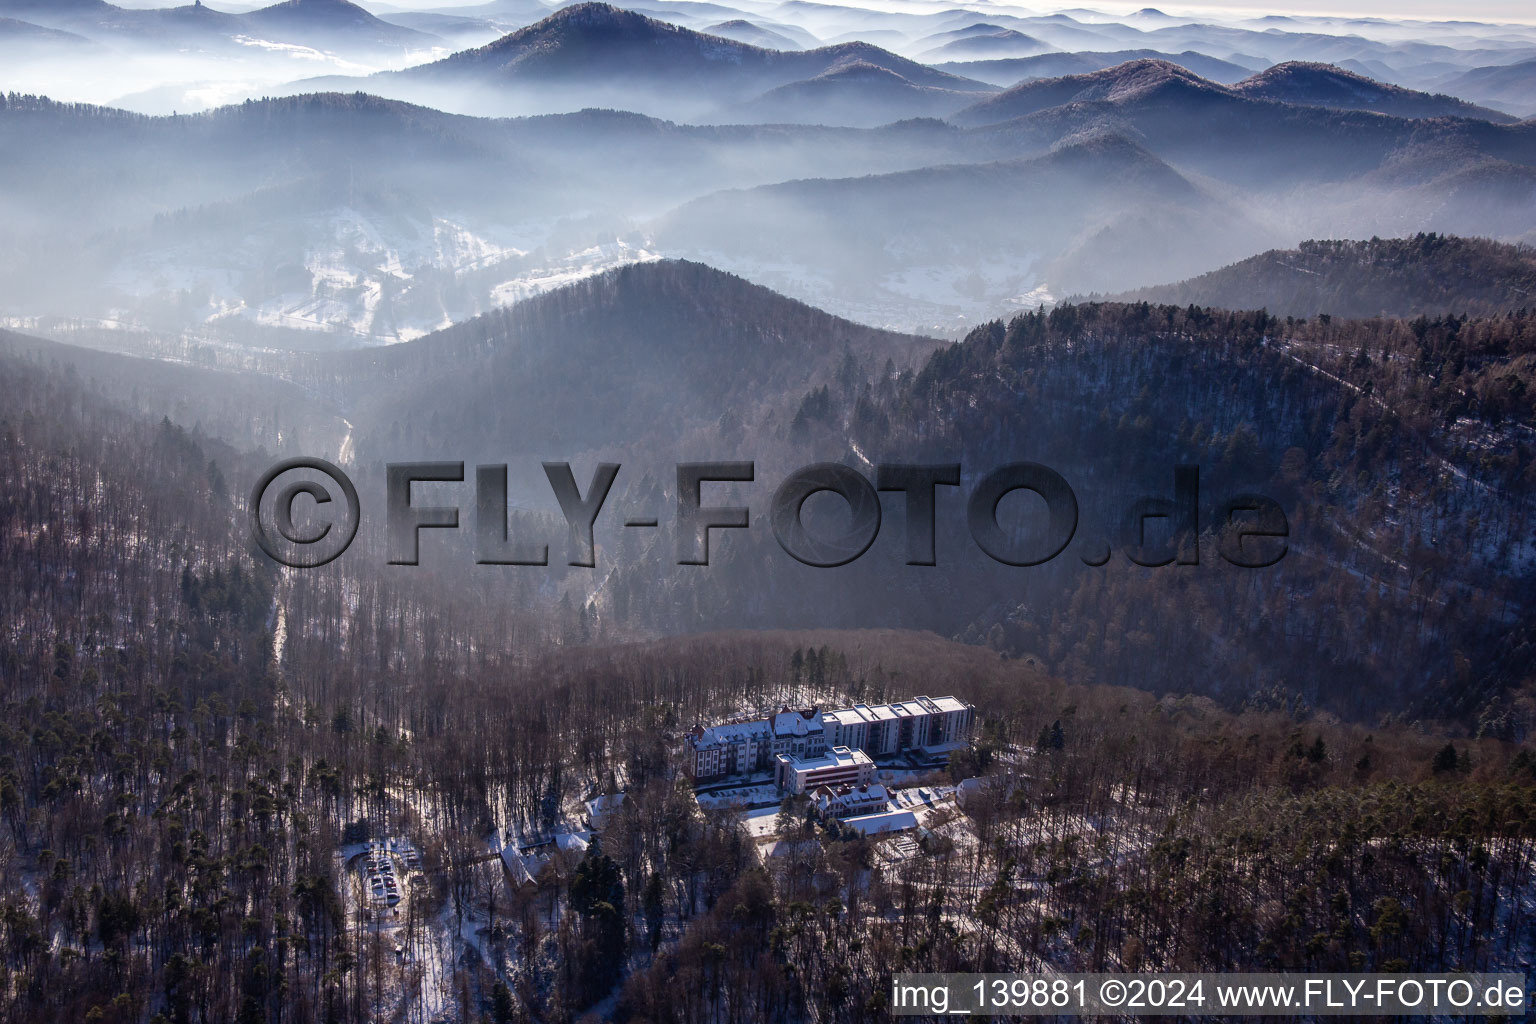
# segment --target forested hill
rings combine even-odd
[[[1528,246],[1422,232],[1408,238],[1390,239],[1305,241],[1295,250],[1272,250],[1182,282],[1138,289],[1115,297],[1122,300],[1266,310],[1275,315],[1307,317],[1322,313],[1345,317],[1438,315],[1447,313],[1481,315],[1527,308],[1536,296],[1536,251]]]
[[[463,449],[485,443],[487,455],[622,448],[668,451],[701,429],[712,443],[742,444],[757,419],[779,413],[787,417],[805,389],[826,384],[852,363],[902,367],[919,364],[940,342],[854,324],[702,264],[669,260],[627,265],[398,346],[317,356],[310,371],[320,389],[344,393],[353,407],[364,452],[373,453],[388,440],[430,448],[450,438]]]
[[[695,613],[714,623],[826,621],[921,624],[1019,656],[1037,656],[1051,672],[1167,692],[1201,691],[1239,706],[1278,693],[1366,720],[1390,713],[1502,720],[1511,691],[1536,675],[1527,627],[1533,612],[1531,522],[1536,475],[1532,443],[1536,316],[1288,320],[1263,313],[1140,304],[1085,304],[978,327],[963,343],[936,352],[921,372],[884,381],[858,396],[807,396],[800,452],[849,461],[961,462],[968,491],[987,469],[1022,460],[1041,462],[1061,473],[1076,491],[1083,518],[1067,552],[1045,565],[1021,569],[989,563],[957,530],[941,530],[937,574],[904,569],[899,544],[882,537],[865,557],[842,569],[800,571],[766,548],[754,570],[751,608],[715,573],[698,585],[716,587]],[[1200,565],[1149,569],[1130,563],[1118,516],[1143,495],[1169,495],[1175,464],[1199,465],[1204,539]],[[1240,491],[1266,494],[1287,510],[1290,551],[1279,565],[1258,572],[1234,568],[1221,560],[1218,500]],[[664,617],[668,606],[635,565],[617,571],[609,590]],[[940,521],[958,516],[964,498],[946,492],[939,497]],[[1113,548],[1108,564],[1094,568],[1092,544]]]

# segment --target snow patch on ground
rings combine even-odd
[[[232,318],[280,328],[337,333],[376,343],[408,340],[482,311],[493,301],[486,292],[442,287],[443,271],[451,280],[526,256],[525,250],[497,241],[458,222],[440,217],[418,222],[386,220],[347,205],[293,224],[293,231],[304,243],[302,248],[274,247],[270,236],[250,234],[231,248],[196,242],[157,250],[128,260],[110,277],[110,286],[127,297],[121,316],[132,320],[134,306],[175,305],[184,315],[205,324]]]
[[[634,263],[655,261],[662,258],[661,254],[617,241],[596,245],[555,259],[498,284],[490,290],[492,305],[504,306],[578,281],[616,267]]]

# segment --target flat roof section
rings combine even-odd
[[[799,758],[784,754],[778,755],[778,759],[787,763],[797,771],[806,771],[842,767],[850,767],[873,763],[868,755],[861,750],[849,748],[845,746],[837,746],[828,749],[824,754],[813,758]]]
[[[948,712],[964,711],[970,706],[953,696],[934,698],[919,696],[911,700],[874,705],[857,704],[849,708],[827,710],[822,716],[823,723],[830,721],[845,726],[881,722]]]

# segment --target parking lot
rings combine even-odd
[[[356,863],[363,876],[366,899],[375,907],[396,907],[404,897],[400,878],[403,873],[420,870],[421,862],[419,852],[409,844],[387,839],[370,841],[366,849],[357,859]]]

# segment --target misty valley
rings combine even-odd
[[[1227,5],[1058,9],[985,0],[364,1],[0,0],[0,1000],[0,1021],[110,1024],[855,1023],[955,995],[908,976],[1003,974],[1024,986],[1104,972],[1150,991],[1175,974],[1481,978],[1513,1001],[1536,953],[1536,27],[1520,5],[1361,2],[1359,13]]]

